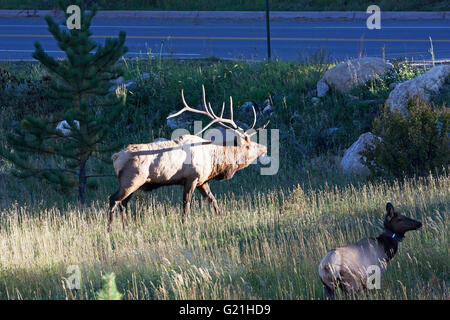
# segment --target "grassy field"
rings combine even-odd
[[[329,65],[320,53],[298,62],[271,62],[223,61],[212,59],[179,61],[159,59],[123,61],[127,79],[140,78],[139,86],[129,94],[127,110],[110,139],[129,143],[148,142],[157,137],[170,137],[170,131],[164,124],[167,113],[180,108],[180,89],[184,88],[187,101],[201,101],[201,83],[205,84],[209,100],[215,105],[232,94],[237,107],[249,100],[261,102],[271,95],[275,108],[270,127],[280,129],[280,171],[274,176],[261,176],[257,165],[238,172],[232,180],[212,183],[211,188],[225,212],[224,216],[216,216],[211,208],[196,194],[191,215],[183,226],[180,221],[181,187],[162,188],[148,194],[138,192],[129,207],[129,227],[124,230],[117,218],[111,234],[106,233],[107,197],[118,187],[114,177],[89,181],[88,208],[79,208],[75,194],[64,194],[42,181],[17,179],[10,174],[11,165],[0,159],[0,299],[93,299],[101,284],[101,275],[108,272],[116,273],[118,287],[125,299],[320,299],[324,298],[317,270],[320,260],[329,249],[381,233],[385,204],[390,200],[399,211],[424,222],[423,229],[407,234],[382,283],[382,289],[360,297],[374,299],[449,299],[449,233],[450,179],[447,172],[422,178],[411,177],[404,180],[372,179],[343,175],[337,163],[343,152],[360,134],[371,130],[372,123],[389,92],[387,81],[378,80],[357,88],[348,96],[334,92],[318,102],[312,102],[315,84]],[[41,97],[46,85],[38,82],[45,73],[37,63],[0,63],[0,69],[9,71],[11,75],[2,78],[6,83],[29,80],[27,93],[0,96],[0,144],[5,144],[5,133],[26,114],[57,116],[61,106]],[[66,272],[69,265],[78,265],[81,271],[81,291],[68,290],[63,279],[71,275]],[[92,173],[113,173],[112,165],[103,165],[94,161],[88,165]],[[329,136],[327,128],[340,128],[335,135]]]
[[[225,0],[221,1],[205,0],[194,0],[190,1],[178,0],[127,0],[115,1],[97,0],[96,2],[102,10],[165,10],[176,11],[180,10],[219,11],[262,11],[266,9],[266,0]],[[274,11],[365,11],[369,5],[376,4],[371,1],[366,0],[362,1],[358,0],[339,1],[319,0],[270,0],[270,8]],[[448,2],[440,0],[430,0],[425,3],[421,0],[397,1],[382,0],[375,3],[384,11],[433,11],[448,10]],[[15,0],[0,0],[0,9],[52,9],[58,1],[52,0],[23,0],[19,1]]]
[[[116,223],[111,234],[106,233],[106,206],[104,198],[111,189],[98,192],[98,198],[85,211],[67,203],[66,207],[48,206],[38,202],[20,205],[11,200],[1,211],[0,256],[0,299],[91,299],[100,286],[100,274],[107,272],[115,272],[119,290],[126,299],[323,299],[322,288],[317,271],[318,264],[327,250],[365,237],[379,234],[386,201],[392,201],[400,211],[425,222],[422,230],[408,234],[401,246],[398,254],[390,264],[381,289],[360,298],[381,299],[448,299],[448,287],[449,227],[450,181],[448,176],[430,177],[426,179],[401,183],[374,183],[337,187],[325,186],[320,190],[303,190],[300,186],[292,188],[274,188],[271,184],[258,186],[258,191],[241,190],[225,191],[226,183],[221,184],[218,200],[227,213],[219,218],[195,197],[192,214],[184,225],[180,223],[180,207],[173,199],[179,199],[180,189],[168,189],[149,195],[139,194],[131,206],[132,219],[128,228],[123,230],[120,223]],[[66,289],[61,279],[68,276],[66,270],[69,265],[80,266],[82,288],[77,292]],[[2,178],[2,191],[10,184]],[[241,174],[236,180],[243,180],[247,174]]]

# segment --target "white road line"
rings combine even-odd
[[[303,25],[289,26],[290,25],[281,26],[271,25],[271,29],[341,29],[367,29],[366,25],[360,26],[301,26]],[[187,25],[174,26],[156,25],[144,25],[140,26],[126,25],[91,25],[92,28],[107,28],[150,29],[165,29],[163,28],[172,29],[183,28]],[[247,29],[251,28],[258,29],[265,29],[266,27],[262,25],[250,25],[237,26],[225,25],[221,26],[201,25],[188,25],[188,27],[194,28],[217,29]],[[380,30],[387,29],[450,29],[450,26],[384,26],[382,25]],[[32,28],[39,27],[47,28],[47,25],[1,25],[0,23],[0,27],[28,27]]]
[[[153,56],[160,56],[158,55],[167,56],[199,56],[202,54],[194,53],[152,53]],[[22,49],[0,49],[0,52],[7,52],[26,53],[32,53],[36,50]],[[143,52],[128,52],[125,54],[130,55],[148,55],[151,53]],[[64,51],[58,50],[45,50],[45,52],[52,53],[64,53]]]

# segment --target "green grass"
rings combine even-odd
[[[401,245],[398,254],[389,265],[380,290],[361,297],[372,299],[448,299],[448,231],[450,181],[448,175],[401,183],[372,183],[342,187],[326,187],[321,190],[286,189],[263,185],[251,193],[246,190],[219,193],[219,204],[226,209],[226,214],[219,217],[196,197],[191,215],[184,225],[180,223],[180,206],[172,201],[179,197],[180,189],[170,188],[156,194],[139,194],[132,203],[130,213],[133,217],[128,228],[123,230],[120,223],[115,223],[112,234],[106,233],[106,196],[111,189],[97,192],[98,200],[94,201],[84,211],[70,204],[60,207],[40,204],[18,205],[11,202],[1,210],[0,257],[0,299],[92,299],[101,285],[101,274],[112,272],[116,273],[118,289],[126,299],[323,299],[322,288],[317,272],[318,263],[329,249],[355,241],[362,237],[379,235],[386,201],[393,201],[401,212],[425,222],[422,230],[409,233]],[[78,265],[81,270],[81,289],[77,292],[66,289],[62,283],[68,265]],[[12,183],[2,179],[3,187]]]
[[[96,2],[102,10],[164,10],[177,11],[188,10],[211,11],[264,11],[266,8],[266,0],[224,0],[219,2],[211,0],[194,0],[190,1],[178,0],[135,0],[109,1],[101,0]],[[371,1],[347,0],[332,1],[326,0],[270,0],[270,6],[271,10],[276,11],[365,11],[369,5],[375,4]],[[375,3],[384,11],[431,11],[448,10],[448,2],[440,0],[428,0],[425,5],[422,0],[399,1],[395,2],[387,0],[382,0]],[[0,9],[52,9],[57,1],[53,0],[47,1],[26,0],[22,1],[12,0],[0,0]]]
[[[180,221],[182,189],[178,187],[161,188],[149,194],[138,192],[129,205],[129,227],[124,230],[117,218],[111,234],[106,233],[107,213],[107,198],[118,186],[115,178],[94,179],[89,185],[88,208],[79,208],[75,194],[64,194],[42,181],[17,179],[10,174],[10,164],[0,160],[0,289],[0,299],[93,299],[102,285],[102,275],[114,271],[119,292],[127,299],[323,299],[323,293],[317,271],[318,263],[328,250],[381,232],[385,204],[389,201],[405,214],[425,223],[421,230],[407,234],[398,254],[389,265],[380,290],[360,297],[372,299],[448,299],[449,270],[448,221],[450,198],[450,180],[447,174],[403,181],[371,180],[342,174],[337,163],[343,151],[363,132],[371,130],[372,121],[389,92],[383,80],[374,81],[352,91],[353,98],[334,92],[318,102],[312,102],[316,82],[329,66],[321,54],[296,62],[274,61],[270,62],[222,61],[213,58],[198,60],[169,60],[159,59],[123,61],[129,79],[149,73],[150,77],[128,94],[127,108],[111,139],[130,143],[148,142],[159,136],[170,138],[170,132],[164,124],[168,112],[181,108],[180,91],[183,87],[187,101],[195,106],[201,99],[201,83],[206,85],[208,99],[215,107],[232,94],[236,107],[236,117],[244,117],[238,107],[248,100],[263,101],[270,95],[276,108],[269,127],[280,129],[280,170],[275,176],[261,176],[256,165],[238,172],[232,180],[212,183],[211,188],[225,212],[225,216],[216,216],[211,208],[196,195],[194,199],[191,214],[184,226]],[[5,133],[26,114],[54,116],[56,120],[63,107],[52,101],[40,98],[46,86],[38,81],[45,73],[37,63],[1,63],[0,68],[8,70],[20,80],[30,80],[34,89],[29,93],[0,96],[0,143],[5,144]],[[62,279],[70,275],[65,272],[70,265],[80,266],[82,289],[77,292],[67,289]],[[92,161],[88,169],[94,173],[112,173],[112,166]],[[334,127],[340,128],[336,136],[327,136],[322,131]]]

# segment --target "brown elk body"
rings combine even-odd
[[[387,211],[384,222],[384,230],[382,234],[376,238],[364,238],[355,243],[329,251],[321,261],[318,269],[321,280],[323,284],[325,295],[327,299],[334,299],[337,288],[342,289],[346,295],[353,295],[367,288],[369,273],[369,267],[374,266],[378,267],[382,276],[386,269],[387,263],[391,260],[398,250],[398,243],[403,240],[404,234],[408,231],[420,229],[422,223],[395,212],[391,203],[387,203],[386,210]]]
[[[183,222],[190,209],[190,204],[193,193],[196,188],[214,207],[215,211],[219,213],[219,208],[216,200],[209,187],[208,181],[213,180],[231,179],[235,172],[246,167],[267,152],[267,147],[250,140],[250,136],[237,127],[232,119],[223,119],[223,109],[220,117],[216,116],[212,110],[204,103],[206,112],[190,108],[186,103],[182,94],[185,108],[173,116],[185,111],[195,112],[204,114],[213,119],[212,123],[223,124],[227,129],[232,128],[237,135],[232,145],[218,143],[193,135],[185,135],[175,140],[163,141],[145,144],[132,144],[112,156],[113,164],[120,183],[119,189],[109,197],[109,218],[108,229],[110,231],[115,209],[118,205],[122,214],[122,223],[126,226],[126,206],[132,194],[138,190],[150,191],[162,186],[175,185],[180,185],[184,187],[183,198],[183,211],[182,218]],[[232,103],[230,107],[232,116]]]

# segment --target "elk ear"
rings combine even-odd
[[[395,215],[395,213],[393,205],[391,203],[387,203],[386,208],[386,217],[387,221],[390,221]]]

